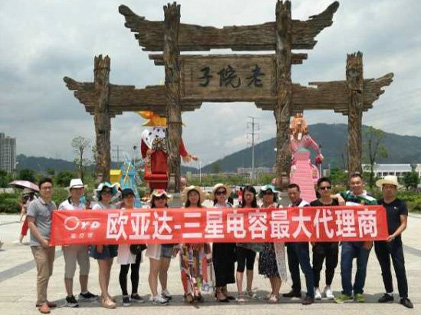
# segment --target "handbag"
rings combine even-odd
[[[130,252],[135,255],[141,254],[143,250],[144,250],[148,247],[144,244],[131,244],[130,247]]]

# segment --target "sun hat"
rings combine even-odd
[[[69,186],[68,188],[67,186],[67,190],[69,191],[73,188],[85,188],[85,186],[82,181],[82,180],[78,178],[76,179],[71,179]]]
[[[199,186],[196,186],[192,185],[187,187],[182,191],[181,195],[181,199],[183,203],[186,203],[188,199],[188,195],[191,191],[195,191],[198,192],[199,196],[199,204],[204,202],[205,198],[205,194]]]
[[[116,184],[111,184],[108,182],[103,182],[99,184],[97,189],[96,190],[96,194],[98,199],[100,199],[100,195],[103,189],[106,188],[111,188],[111,195],[113,196],[117,193],[117,189]]]
[[[157,189],[153,190],[148,201],[150,203],[151,203],[154,196],[156,197],[160,197],[164,195],[165,195],[168,200],[168,201],[172,200],[172,195],[168,194],[164,189]]]
[[[265,185],[260,187],[260,191],[259,194],[260,198],[262,198],[266,191],[270,190],[274,195],[278,195],[279,191],[277,190],[276,189],[273,185],[269,184]]]
[[[229,196],[231,195],[231,187],[230,189],[227,185],[220,183],[219,183],[215,185],[212,190],[214,196],[215,194],[215,193],[219,188],[223,188],[225,189],[227,193],[226,195]]]
[[[383,185],[388,184],[396,186],[397,188],[401,188],[403,186],[399,184],[397,176],[392,175],[388,175],[381,179],[377,180],[376,182],[376,186],[382,189]]]

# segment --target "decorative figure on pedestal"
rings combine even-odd
[[[308,133],[307,129],[307,125],[302,113],[297,113],[290,125],[290,133],[291,131],[290,139],[291,165],[290,182],[300,185],[301,195],[305,201],[311,201],[316,199],[314,185],[320,176],[319,168],[310,162],[310,149],[313,149],[317,155],[315,160],[316,164],[321,164],[324,159],[319,146]]]
[[[168,155],[167,134],[167,119],[150,111],[139,112],[140,116],[148,120],[142,125],[145,126],[152,127],[151,129],[147,129],[142,132],[141,147],[141,153],[142,157],[145,161],[145,172],[144,179],[151,190],[156,189],[167,189],[169,176],[168,175],[168,163],[167,159]],[[182,140],[181,139],[180,150],[180,154],[184,162],[188,163],[192,160],[198,160],[197,156],[189,154],[186,149]]]

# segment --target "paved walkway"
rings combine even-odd
[[[110,288],[111,294],[116,296],[119,306],[116,310],[106,310],[100,307],[99,302],[87,303],[82,303],[78,309],[71,309],[64,306],[65,291],[63,282],[64,264],[61,250],[57,249],[54,273],[50,281],[49,290],[49,299],[58,303],[59,307],[51,312],[54,314],[105,314],[156,314],[180,314],[180,312],[192,314],[218,314],[225,312],[231,314],[297,314],[301,313],[312,314],[340,315],[354,314],[420,314],[421,300],[421,216],[410,214],[408,229],[404,235],[406,265],[409,282],[409,295],[415,306],[414,310],[409,310],[398,304],[396,297],[394,304],[382,305],[376,302],[384,290],[379,266],[373,250],[370,256],[366,286],[367,302],[363,304],[349,303],[338,305],[330,301],[322,301],[306,307],[302,306],[298,300],[290,300],[282,298],[278,304],[274,305],[268,304],[262,299],[249,301],[240,306],[237,302],[226,303],[218,303],[210,296],[206,296],[206,302],[198,305],[185,305],[182,301],[182,287],[180,281],[178,259],[172,261],[169,274],[169,290],[175,296],[169,306],[154,306],[147,302],[143,305],[134,305],[127,307],[121,306],[121,294],[118,282],[119,265],[115,264],[112,271]],[[39,314],[35,307],[36,281],[36,269],[29,246],[14,244],[19,232],[18,216],[0,215],[0,240],[5,243],[0,251],[0,315]],[[150,291],[147,283],[148,261],[141,265],[141,282],[138,292],[148,300]],[[254,288],[259,296],[263,297],[268,293],[269,285],[268,280],[258,275],[256,270],[255,275]],[[97,278],[98,267],[92,259],[90,279],[90,290],[98,295],[99,289]],[[337,268],[333,286],[336,296],[340,290],[340,269]],[[282,286],[281,292],[289,291],[290,282]],[[235,285],[230,285],[229,290],[235,293]],[[76,281],[75,292],[79,292],[78,285]],[[305,287],[304,278],[301,283]]]

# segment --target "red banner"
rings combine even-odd
[[[219,208],[182,208],[115,210],[88,210],[54,211],[52,220],[51,245],[84,244],[161,243],[245,242],[288,242],[311,241],[342,241],[385,240],[388,236],[386,212],[382,206],[339,206],[335,207],[315,207],[271,209]]]

